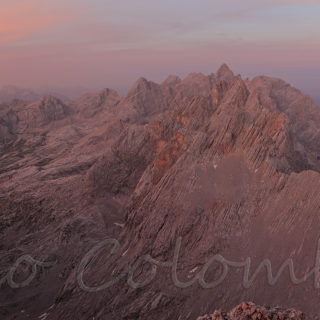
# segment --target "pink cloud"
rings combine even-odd
[[[60,10],[50,5],[51,1],[49,0],[32,0],[12,1],[4,0],[4,4],[1,4],[0,17],[0,44],[11,44],[24,39],[31,35],[55,27],[73,16],[71,10]]]
[[[196,4],[186,1],[182,7],[177,0],[166,0],[160,3],[153,0],[120,0],[109,2],[97,0],[1,0],[0,23],[0,56],[1,74],[0,83],[10,83],[25,86],[52,85],[79,85],[89,87],[128,87],[140,75],[160,82],[167,74],[174,73],[183,76],[192,71],[212,72],[223,62],[227,62],[238,72],[253,74],[257,72],[280,76],[277,71],[281,69],[284,73],[296,70],[319,70],[320,43],[317,39],[319,31],[310,24],[305,24],[303,30],[298,33],[296,29],[301,27],[296,24],[291,26],[284,15],[276,18],[276,23],[271,24],[268,17],[261,21],[259,16],[252,20],[246,19],[251,10],[273,6],[297,4],[318,4],[318,1],[272,0],[265,1],[247,0],[229,0],[223,1],[203,0]]]

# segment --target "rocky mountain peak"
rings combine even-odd
[[[107,88],[95,93],[88,93],[83,95],[74,101],[71,106],[74,111],[81,117],[87,119],[99,116],[101,121],[103,122],[102,113],[106,113],[114,110],[117,105],[120,102],[121,98],[117,92],[112,89]]]
[[[160,86],[151,81],[149,81],[145,78],[143,77],[139,77],[129,91],[128,95],[126,96],[131,96],[137,94],[142,93],[148,90],[151,90],[158,86]]]
[[[224,63],[221,66],[218,70],[216,74],[218,80],[231,80],[234,76],[234,74],[228,66],[228,65]]]
[[[103,89],[100,93],[100,95],[106,98],[107,97],[112,96],[116,97],[120,97],[118,93],[116,93],[118,92],[112,89],[107,88]]]
[[[158,83],[153,82],[141,77],[134,84],[126,96],[121,103],[123,107],[122,110],[125,112],[132,108],[134,109],[138,116],[144,117],[157,112],[165,107],[163,104],[164,98],[161,87]]]
[[[162,83],[162,86],[167,87],[173,87],[177,85],[182,81],[180,77],[172,75],[168,76]]]
[[[52,96],[45,96],[38,101],[34,105],[38,107],[41,113],[44,123],[49,123],[53,121],[60,120],[70,114],[71,110],[69,107],[60,100],[59,99]]]
[[[51,95],[46,95],[48,96],[45,96],[40,99],[39,100],[39,104],[46,105],[63,105],[64,103],[59,99]]]

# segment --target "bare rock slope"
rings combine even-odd
[[[284,308],[297,308],[306,314],[307,319],[316,319],[319,311],[319,254],[317,250],[320,226],[320,110],[310,98],[279,79],[260,77],[245,81],[224,65],[215,74],[205,75],[194,73],[183,79],[171,76],[159,85],[140,77],[124,98],[109,88],[94,94],[87,94],[67,105],[54,97],[46,97],[32,103],[17,100],[0,105],[0,280],[0,316],[4,319],[191,319],[216,309],[229,309],[243,301],[254,301],[261,305],[280,305]],[[8,271],[20,257],[27,254],[39,261],[55,261],[55,265],[44,267],[36,266],[36,278],[23,288],[13,288]],[[103,246],[88,260],[83,260],[89,250],[108,238],[117,239],[119,245],[110,257],[111,244]],[[28,261],[16,267],[15,282],[23,282],[32,270]]]

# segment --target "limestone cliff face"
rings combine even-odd
[[[243,301],[253,301],[262,305],[280,305],[286,308],[294,307],[306,313],[309,318],[316,318],[319,309],[318,295],[311,276],[299,285],[292,285],[286,270],[275,285],[268,285],[265,271],[261,271],[250,288],[243,288],[243,269],[230,267],[224,281],[213,289],[204,289],[196,278],[212,256],[219,254],[229,261],[242,262],[249,256],[252,262],[251,275],[263,259],[270,259],[274,275],[286,259],[292,258],[296,275],[300,278],[314,267],[320,227],[319,213],[320,203],[320,109],[307,97],[281,80],[261,77],[248,81],[236,75],[224,64],[215,75],[192,74],[184,79],[171,76],[160,85],[140,78],[124,98],[108,89],[96,94],[85,95],[67,106],[52,98],[33,104],[18,102],[0,107],[0,133],[3,140],[1,159],[1,247],[4,251],[1,272],[26,251],[31,252],[39,259],[58,259],[57,265],[48,269],[25,289],[14,290],[6,286],[0,294],[4,317],[22,319],[21,309],[34,318],[46,312],[48,319],[191,319],[216,309],[229,309]],[[122,247],[111,257],[106,249],[86,269],[86,281],[92,285],[103,283],[137,261],[139,257],[149,254],[158,261],[172,261],[177,238],[182,237],[177,271],[180,282],[196,281],[183,289],[174,285],[170,267],[158,266],[156,276],[148,286],[135,290],[129,287],[125,277],[108,289],[93,293],[82,291],[76,281],[77,267],[85,254],[97,243],[107,237],[117,237]],[[223,267],[216,262],[207,269],[205,281],[209,283],[219,278]],[[145,262],[135,270],[134,281],[144,281],[150,273],[150,263]],[[38,299],[37,305],[28,305],[29,299]],[[20,114],[33,114],[30,119]],[[24,276],[27,270],[22,270],[20,276]]]
[[[113,90],[107,88],[97,93],[88,93],[83,95],[74,101],[71,105],[80,116],[86,118],[86,119],[102,117],[107,117],[108,113],[114,110],[121,99],[117,92]]]
[[[34,131],[43,130],[44,127],[57,121],[65,119],[71,112],[71,108],[58,99],[51,96],[47,96],[35,101],[37,102],[28,103],[18,100],[14,100],[10,103],[5,103],[1,105],[0,112],[1,125],[2,125],[4,133],[0,137],[1,140],[10,140],[15,136]],[[10,132],[10,136],[4,134]]]

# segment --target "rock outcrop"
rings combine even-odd
[[[292,309],[284,310],[280,308],[274,308],[258,306],[251,302],[247,303],[244,302],[236,307],[228,313],[219,311],[215,311],[211,316],[206,316],[198,317],[197,320],[254,320],[258,319],[265,320],[290,320],[288,319],[297,320],[301,320],[305,319],[305,318],[302,312]]]

